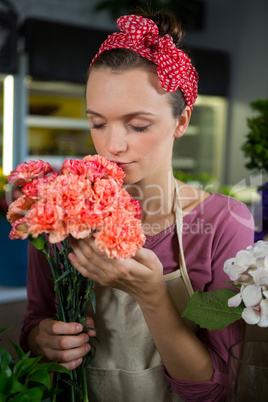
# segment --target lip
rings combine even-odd
[[[120,161],[116,162],[118,161],[112,161],[115,162],[120,168],[124,168],[130,166],[132,164],[134,163],[132,162],[118,162]]]

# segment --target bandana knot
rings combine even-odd
[[[123,48],[133,50],[143,57],[147,58],[152,62],[157,65],[157,72],[162,88],[168,92],[175,92],[179,87],[184,96],[186,103],[192,111],[197,95],[197,91],[198,75],[194,67],[192,66],[190,58],[181,50],[177,49],[170,35],[160,36],[158,27],[152,20],[136,15],[128,15],[120,17],[117,21],[117,25],[121,32],[116,32],[111,35],[104,41],[95,57],[92,61],[91,66],[95,60],[103,51],[115,48]]]

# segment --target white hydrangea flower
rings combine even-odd
[[[246,323],[253,325],[257,324],[260,327],[268,327],[268,299],[264,299],[266,300],[261,300],[261,302],[257,305],[253,307],[247,307],[243,310],[242,314],[242,318],[244,319]]]
[[[246,307],[243,311],[242,318],[249,324],[256,324],[262,327],[268,327],[268,241],[258,241],[253,246],[249,246],[246,250],[242,250],[238,252],[235,258],[232,258],[226,261],[224,265],[224,270],[235,284],[241,284],[240,292],[228,300],[228,307],[236,307],[240,305],[242,301]]]

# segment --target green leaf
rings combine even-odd
[[[241,319],[241,315],[244,308],[243,304],[237,307],[228,307],[228,299],[237,294],[235,290],[226,288],[215,291],[211,291],[207,292],[197,291],[191,297],[185,310],[181,316],[189,319],[197,324],[202,328],[206,328],[210,330],[220,330],[239,319]]]
[[[57,372],[64,373],[70,375],[71,375],[71,372],[65,367],[61,365],[56,365],[52,372]]]
[[[68,369],[61,365],[57,364],[57,362],[50,362],[46,363],[40,363],[37,367],[48,371],[48,373],[62,372],[63,373],[70,375],[71,373]]]
[[[93,312],[96,313],[96,296],[94,292],[91,292],[90,294],[90,298],[92,306]]]
[[[39,402],[43,399],[42,398],[44,391],[42,388],[43,387],[37,387],[28,390],[22,393],[17,395],[13,398],[12,402]]]
[[[10,329],[12,327],[7,327],[5,328],[0,328],[0,333],[4,332],[5,331]]]
[[[30,242],[34,245],[37,250],[41,250],[41,251],[45,249],[45,245],[46,243],[44,237],[41,235],[40,234],[37,238],[31,237],[33,236],[29,235],[28,238]]]
[[[4,364],[6,365],[1,365],[0,374],[0,393],[7,394],[9,394],[10,390],[12,386],[12,372],[9,367],[8,364]]]
[[[9,393],[11,394],[15,394],[19,392],[25,392],[27,389],[27,387],[20,382],[19,382],[17,378],[13,375],[11,381],[11,385]]]
[[[1,345],[0,348],[0,367],[2,368],[5,364],[9,365],[13,363],[13,361],[12,357],[8,351],[4,348]]]
[[[26,354],[24,357],[15,364],[14,371],[13,371],[15,376],[18,378],[20,378],[26,374],[30,373],[34,366],[36,366],[39,361],[42,357],[43,356],[39,356],[35,358],[28,358]]]
[[[38,369],[31,373],[27,380],[29,382],[33,382],[40,383],[44,385],[48,388],[50,387],[50,377],[47,371],[43,369],[39,369],[39,366]]]
[[[13,342],[13,341],[9,339],[9,341],[12,345],[15,350],[18,360],[22,359],[25,355],[25,354],[21,347]]]

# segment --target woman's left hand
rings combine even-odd
[[[127,259],[110,259],[95,246],[94,242],[94,238],[84,239],[78,240],[71,237],[70,244],[73,249],[74,253],[70,253],[69,257],[75,268],[85,277],[98,283],[103,286],[113,287],[124,291],[135,297],[139,302],[139,298],[146,299],[155,294],[156,290],[159,295],[160,288],[165,289],[166,287],[163,275],[163,268],[162,264],[156,255],[150,250],[143,248],[138,251],[134,257]]]

